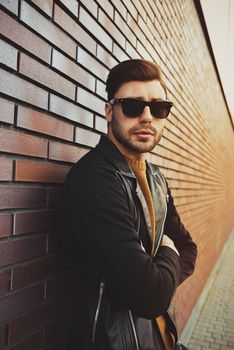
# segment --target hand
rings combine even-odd
[[[162,246],[166,246],[172,249],[179,255],[179,253],[174,244],[173,240],[165,234],[164,234],[162,238],[161,245]]]

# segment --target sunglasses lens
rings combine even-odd
[[[140,100],[134,99],[129,99],[131,98],[127,99],[123,99],[121,102],[122,108],[122,112],[127,116],[131,118],[137,117],[141,115],[142,114],[145,107],[148,106],[150,107],[150,111],[153,117],[160,119],[163,119],[167,117],[169,113],[172,106],[172,102],[162,101],[158,101],[148,102]]]
[[[151,114],[156,118],[163,119],[167,117],[169,113],[172,106],[171,103],[167,102],[152,102],[150,106]]]
[[[143,111],[144,107],[144,102],[139,100],[129,99],[127,99],[122,102],[122,110],[125,115],[131,117],[136,117],[140,115]]]

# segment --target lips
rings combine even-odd
[[[144,136],[150,135],[154,136],[156,134],[152,131],[148,130],[137,130],[139,131],[135,131],[134,134],[141,135],[146,135]]]

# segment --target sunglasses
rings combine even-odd
[[[131,98],[122,98],[118,99],[111,99],[109,102],[112,106],[119,103],[121,104],[122,112],[128,117],[133,118],[138,117],[143,113],[145,106],[149,106],[151,114],[154,118],[162,119],[166,118],[169,114],[170,110],[173,105],[173,103],[168,101],[152,101],[150,102],[142,100]]]

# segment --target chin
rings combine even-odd
[[[139,153],[146,153],[152,151],[156,146],[156,144],[149,144],[147,145],[146,143],[142,143],[140,144],[136,144],[132,145],[131,149],[136,152]]]

